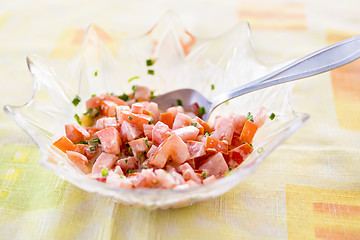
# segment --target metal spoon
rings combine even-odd
[[[197,103],[200,107],[204,107],[205,112],[202,116],[203,121],[207,121],[210,115],[215,108],[221,104],[231,99],[259,89],[287,82],[304,78],[328,71],[353,61],[360,57],[360,35],[342,41],[319,50],[295,61],[276,71],[236,88],[223,93],[212,99],[207,99],[199,92],[193,89],[181,89],[169,92],[152,99],[154,102],[158,103],[160,109],[164,110],[172,106],[177,106],[178,99],[179,101],[180,99],[185,110],[189,108],[192,104]]]

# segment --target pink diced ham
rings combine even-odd
[[[76,123],[72,124],[69,124],[65,125],[65,127],[66,137],[74,143],[78,143],[78,142],[86,140],[90,138],[90,134],[87,132],[85,128]]]
[[[228,171],[229,171],[228,166],[223,156],[220,152],[217,153],[209,157],[199,168],[199,170],[201,170],[207,173],[207,176],[211,176],[213,175],[217,178],[223,177]]]
[[[246,121],[246,117],[243,115],[237,114],[233,114],[232,117],[234,125],[234,132],[238,134],[241,134],[243,127]]]
[[[121,141],[119,132],[113,127],[111,127],[98,131],[96,134],[100,140],[101,144],[101,148],[105,153],[114,154],[119,154],[120,152]]]
[[[175,118],[178,113],[185,113],[184,108],[182,106],[178,106],[176,107],[171,107],[167,109],[167,112],[171,112],[173,117]]]
[[[109,174],[106,178],[106,183],[110,184],[114,186],[126,189],[130,189],[133,188],[133,184],[132,184],[131,180],[123,176],[118,175],[120,174],[112,173],[114,174]]]
[[[208,177],[207,178],[203,180],[203,184],[208,184],[213,182],[217,179],[216,178],[213,174],[212,176]]]
[[[152,140],[152,133],[154,126],[154,125],[145,124],[143,125],[144,133],[145,137],[146,137],[150,140]]]
[[[115,117],[103,117],[105,118],[101,118],[96,121],[95,127],[98,129],[102,129],[110,127],[113,127],[117,129],[119,128],[119,125]]]
[[[157,177],[153,171],[152,169],[143,169],[140,173],[135,176],[132,181],[135,188],[145,188],[143,187],[149,188],[153,187],[158,181]]]
[[[142,162],[145,160],[147,151],[149,150],[149,145],[150,147],[151,142],[149,142],[147,138],[140,138],[129,142],[128,143],[130,146],[135,157],[138,161]]]
[[[195,173],[195,172],[191,166],[190,167],[189,163],[185,163],[181,165],[180,164],[179,168],[182,172],[182,174],[184,178],[184,180],[192,180],[197,183],[200,184],[201,184],[201,179],[199,175]]]
[[[120,166],[123,172],[127,172],[125,171],[129,169],[133,170],[138,168],[138,161],[134,158],[136,157],[130,156],[132,157],[128,157],[120,159],[115,163],[119,166]]]
[[[136,99],[140,101],[149,101],[151,96],[151,90],[150,92],[149,88],[142,86],[136,86],[135,91],[135,99]]]
[[[96,160],[94,164],[92,169],[92,173],[96,174],[97,173],[101,173],[102,169],[107,168],[107,169],[111,169],[115,164],[116,160],[119,159],[115,155],[102,152]]]
[[[154,123],[158,122],[160,117],[160,113],[159,109],[158,104],[154,102],[150,102],[146,108],[146,110],[147,110],[151,113],[153,117]]]
[[[140,103],[136,103],[132,104],[131,108],[131,112],[136,113],[134,114],[139,114],[143,112],[144,106]]]

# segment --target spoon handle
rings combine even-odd
[[[214,108],[220,104],[231,99],[256,90],[275,85],[287,82],[304,78],[328,71],[353,61],[360,57],[360,35],[352,37],[319,50],[295,61],[278,70],[273,72],[258,79],[219,95],[212,100],[212,108]]]

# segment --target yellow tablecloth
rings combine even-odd
[[[259,239],[360,239],[360,59],[350,64],[328,73],[297,82],[293,91],[292,104],[296,111],[310,113],[311,118],[305,125],[267,158],[257,171],[234,189],[217,199],[178,209],[151,211],[117,204],[108,199],[82,191],[38,165],[40,154],[29,137],[22,132],[4,113],[0,111],[0,239]],[[267,62],[279,62],[298,57],[348,37],[360,34],[360,2],[356,0],[332,1],[235,1],[138,1],[66,1],[3,1],[0,6],[0,104],[23,105],[31,96],[32,83],[26,67],[25,58],[29,53],[56,58],[69,58],[75,53],[81,43],[86,27],[91,23],[95,23],[107,29],[126,34],[136,29],[139,33],[147,31],[165,11],[170,10],[177,12],[190,32],[207,37],[219,35],[243,19],[249,21],[252,27],[254,45],[260,58]]]

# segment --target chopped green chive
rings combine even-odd
[[[204,115],[205,113],[206,112],[204,107],[200,107],[198,110],[199,115]]]
[[[133,95],[135,95],[135,91],[137,87],[137,85],[132,85]]]
[[[247,116],[247,120],[253,122],[254,122],[253,118],[253,114],[252,116],[251,112],[248,112]]]
[[[194,123],[190,123],[191,126],[197,127],[197,122],[192,122]]]
[[[275,116],[274,112],[273,114],[272,112],[269,118],[271,119],[269,120],[274,120]]]
[[[224,103],[228,106],[229,105],[229,101],[227,101]]]
[[[96,151],[96,146],[90,146],[89,150],[90,148],[90,151],[94,152],[92,151]]]
[[[129,147],[128,150],[129,155],[132,156],[133,156],[133,152],[131,147]]]
[[[250,143],[249,145],[253,148],[253,145]]]
[[[149,149],[150,147],[150,143],[149,145],[148,139],[145,139],[145,144],[146,144]]]
[[[130,147],[129,143],[127,142],[124,144],[128,147]]]
[[[211,90],[214,90],[215,88],[214,84],[211,85]]]
[[[131,78],[127,81],[129,82],[133,81],[133,80],[141,78],[139,76],[135,76]]]
[[[151,94],[150,99],[154,99],[152,98],[158,97],[154,95],[154,91],[151,91]]]
[[[128,174],[134,173],[134,170],[130,169],[127,169],[126,172]]]
[[[262,153],[264,149],[261,147],[257,150],[258,153]]]
[[[100,139],[98,138],[94,138],[89,141],[92,143],[99,143],[100,145]]]
[[[128,163],[128,159],[125,159],[125,163]]]
[[[204,135],[205,137],[210,136],[209,132],[207,130]]]
[[[120,178],[125,178],[125,176],[124,175],[120,175]]]
[[[179,99],[175,100],[177,101],[177,105],[179,106],[183,106],[182,102],[183,101]]]
[[[91,97],[96,97],[96,94],[92,94]]]
[[[131,122],[133,119],[130,115],[128,118]]]
[[[72,101],[73,105],[76,106],[80,103],[81,99],[77,94],[76,96]]]
[[[76,144],[84,144],[88,145],[89,144],[88,141],[80,141]]]
[[[126,94],[124,93],[121,95],[117,97],[121,99],[124,101],[128,101],[129,100],[129,96]]]
[[[149,167],[145,165],[143,165],[142,168],[144,169],[148,169]]]
[[[148,69],[148,74],[150,75],[154,75],[154,70],[150,69]]]
[[[146,65],[148,66],[152,66],[154,64],[156,60],[148,59],[146,61]]]
[[[83,125],[82,124],[80,120],[80,118],[78,114],[75,114],[74,117],[79,125]]]
[[[103,168],[101,171],[103,177],[107,176],[108,174],[108,169],[107,168]]]
[[[96,72],[94,74],[96,78],[98,75],[98,71],[94,71]]]
[[[152,115],[148,123],[149,124],[153,124],[154,122]]]
[[[203,172],[202,174],[202,178],[205,179],[207,178],[207,176],[206,172]]]
[[[232,169],[231,167],[228,168],[230,172]]]

